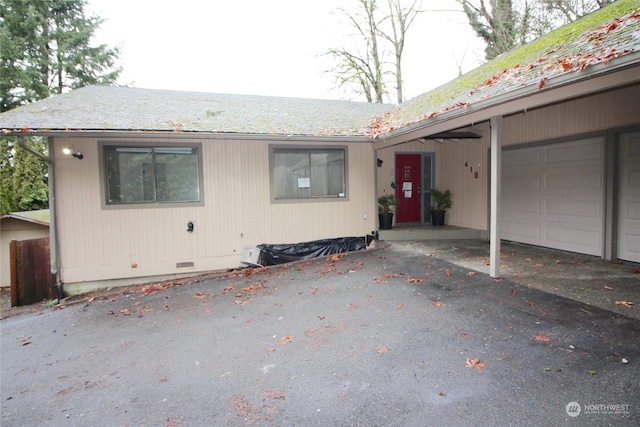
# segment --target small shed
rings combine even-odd
[[[49,225],[50,217],[48,209],[22,212],[14,212],[0,216],[0,261],[1,263],[0,286],[5,287],[10,287],[11,283],[10,266],[10,242],[13,240],[25,240],[36,239],[44,237],[49,237]]]

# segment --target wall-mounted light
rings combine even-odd
[[[377,161],[377,165],[378,167],[382,167],[384,161],[378,158]]]
[[[71,155],[75,158],[79,160],[82,160],[83,158],[84,157],[82,152],[78,151],[74,151],[74,149],[72,148],[66,147],[62,150],[64,155]]]

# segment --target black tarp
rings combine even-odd
[[[325,239],[292,244],[261,244],[256,247],[260,249],[259,259],[258,263],[264,266],[282,264],[295,261],[334,254],[366,249],[369,243],[373,240],[373,236],[348,237]]]

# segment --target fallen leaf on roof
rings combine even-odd
[[[616,301],[615,303],[616,305],[620,305],[630,308],[635,304],[633,302],[629,301],[621,300],[623,301]]]

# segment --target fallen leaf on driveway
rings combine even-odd
[[[462,338],[467,339],[471,336],[462,329],[459,334]]]
[[[379,353],[385,353],[389,351],[389,347],[388,347],[384,345],[380,345],[376,347],[376,351]]]
[[[434,301],[436,302],[432,302],[432,305],[436,307],[440,307],[444,305],[443,302],[439,301]]]
[[[631,267],[630,272],[636,274],[640,273],[640,269],[634,268],[632,268]]]
[[[604,285],[604,289],[607,290],[612,291],[615,289],[607,285]]]
[[[481,370],[485,367],[487,366],[488,362],[486,361],[482,361],[478,358],[471,359],[467,358],[465,364],[467,368],[472,369],[476,369]]]
[[[626,307],[631,308],[631,305],[632,307],[634,303],[630,301],[626,301],[622,300],[624,301],[616,301],[615,304],[617,305],[621,305]]]
[[[277,342],[282,345],[288,344],[289,343],[294,342],[294,338],[292,336],[286,335],[288,336],[283,336],[280,338],[279,338]]]
[[[389,278],[401,277],[405,275],[402,273],[386,273],[385,272],[384,277]]]
[[[423,283],[427,281],[426,279],[411,278],[411,277],[406,279],[406,282],[411,283]]]
[[[405,304],[400,304],[396,306],[396,309],[399,310],[404,309],[406,307]]]
[[[473,271],[471,271],[467,274],[470,276],[474,276],[477,275],[477,272]]]
[[[224,292],[228,292],[233,290],[234,288],[234,286],[232,285],[224,288]]]
[[[377,283],[383,284],[387,283],[385,282],[387,281],[381,278],[375,277],[373,280]]]
[[[551,341],[551,338],[545,335],[535,335],[533,339],[535,340],[533,341],[543,342],[547,342]]]
[[[544,264],[540,263],[537,263],[533,265],[536,266],[534,267],[540,268],[544,267]]]

